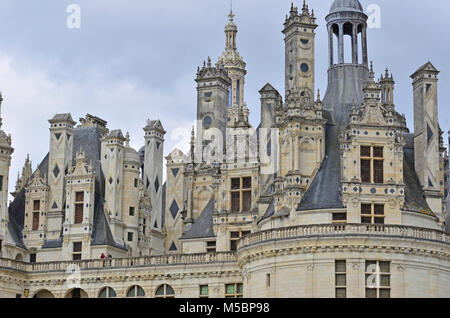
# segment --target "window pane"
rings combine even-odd
[[[135,297],[136,287],[132,287],[127,294],[127,297]]]
[[[390,298],[390,290],[388,289],[380,289],[380,298]]]
[[[240,193],[238,192],[234,192],[232,193],[231,194],[231,211],[234,212],[240,212]]]
[[[82,252],[82,243],[80,242],[77,242],[73,243],[73,252]]]
[[[235,178],[231,179],[231,189],[234,190],[240,189],[240,178]]]
[[[107,290],[105,287],[104,289],[102,289],[99,295],[99,298],[106,298]]]
[[[163,296],[164,294],[164,286],[160,286],[157,290],[156,292],[156,296]]]
[[[361,219],[361,223],[364,224],[369,224],[373,223],[371,221],[371,217],[362,217]]]
[[[203,286],[200,286],[200,295],[203,296],[208,296],[209,294],[209,289],[207,285]]]
[[[138,286],[137,287],[137,296],[139,297],[143,297],[145,296],[145,292],[142,287]]]
[[[251,177],[246,177],[248,178],[243,178],[243,189],[250,189],[251,187]]]
[[[344,288],[337,288],[336,291],[336,298],[346,298],[346,289]]]
[[[247,191],[243,192],[243,212],[246,212],[251,210],[251,191]]]
[[[384,205],[375,205],[374,208],[374,213],[377,215],[384,215]]]
[[[167,286],[166,284],[167,288],[166,294],[169,295],[174,295],[175,293],[172,287],[168,285]]]
[[[380,262],[380,272],[385,273],[390,273],[390,262]]]
[[[115,290],[111,288],[109,288],[109,297],[112,298],[117,296]]]
[[[237,284],[238,290],[238,294],[242,294],[243,292],[243,284]]]
[[[247,235],[251,234],[251,231],[243,231],[241,237],[243,237]]]
[[[33,219],[32,230],[38,230],[39,228],[39,221],[40,213],[38,212],[34,212],[33,215]]]
[[[346,261],[336,261],[335,264],[335,272],[340,273],[345,273],[346,271]]]
[[[75,207],[75,221],[74,219],[75,224],[81,224],[83,220],[83,204],[76,204]]]
[[[226,285],[226,294],[229,295],[235,294],[235,285],[233,284],[228,284],[230,285]]]
[[[338,286],[346,286],[346,274],[337,274],[336,276],[335,285]]]
[[[384,217],[375,217],[374,219],[374,223],[377,224],[384,224]]]
[[[361,148],[361,157],[371,157],[371,153],[370,152],[371,148],[369,147],[364,146],[362,147]]]
[[[232,251],[236,251],[237,249],[237,241],[235,240],[231,240],[230,243],[230,250]]]
[[[84,201],[84,192],[77,192],[76,195],[76,202],[80,202]]]
[[[366,273],[374,273],[376,272],[377,264],[375,261],[366,261]]]
[[[374,182],[378,184],[380,184],[384,183],[384,171],[383,164],[384,166],[384,161],[379,160],[375,160],[374,163]]]
[[[371,205],[369,204],[362,204],[361,207],[361,214],[367,215],[371,215]]]
[[[81,254],[73,254],[73,260],[76,261],[81,260],[82,259]]]
[[[366,183],[370,183],[371,182],[370,173],[370,160],[361,160],[361,178],[362,182]]]
[[[375,289],[366,289],[366,298],[377,298],[377,290]]]
[[[385,287],[389,287],[390,285],[390,275],[381,275],[380,278],[380,286]]]
[[[379,158],[383,158],[383,147],[374,147],[374,157]]]
[[[40,209],[40,202],[39,200],[35,200],[33,203],[33,211],[39,211]]]

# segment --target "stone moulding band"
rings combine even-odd
[[[246,236],[239,240],[238,245],[238,250],[250,247],[261,243],[278,240],[285,240],[299,238],[321,237],[342,236],[357,236],[364,235],[380,237],[386,237],[422,240],[427,241],[431,241],[450,245],[450,235],[442,231],[416,227],[389,225],[369,225],[355,224],[337,225],[327,224],[325,225],[312,225],[288,227],[269,230],[254,233]]]

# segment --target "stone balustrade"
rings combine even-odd
[[[170,255],[130,258],[116,258],[74,261],[47,262],[39,263],[26,263],[18,261],[0,258],[0,268],[32,273],[37,272],[41,272],[64,271],[76,268],[82,270],[101,269],[150,267],[159,266],[182,265],[206,264],[223,263],[235,263],[236,259],[235,254],[230,252],[220,252],[216,253],[200,254]]]
[[[313,225],[297,226],[275,229],[252,233],[240,239],[238,243],[238,249],[246,247],[263,242],[267,241],[299,238],[337,236],[355,235],[385,237],[393,237],[415,239],[430,240],[450,244],[450,234],[441,231],[423,228],[395,225],[374,225],[352,224],[341,224],[337,225],[329,224],[324,225]]]

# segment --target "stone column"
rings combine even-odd
[[[329,34],[329,53],[330,67],[334,65],[334,39],[333,26],[329,26],[328,30]]]
[[[338,58],[339,64],[343,64],[344,62],[344,48],[343,29],[343,24],[339,24],[338,44],[339,50],[338,48],[338,53],[339,57]]]
[[[352,36],[352,50],[353,64],[359,64],[358,61],[358,34],[357,25],[355,24],[353,25]]]
[[[367,28],[368,27],[364,26],[362,32],[362,48],[363,60],[363,64],[367,65],[368,67],[368,59],[367,42]]]

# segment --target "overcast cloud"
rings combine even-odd
[[[147,118],[160,119],[168,132],[165,153],[169,153],[175,146],[186,151],[189,132],[196,115],[195,75],[197,67],[210,55],[215,62],[224,49],[224,30],[230,5],[229,0],[126,0],[0,0],[0,86],[4,99],[2,113],[4,130],[12,135],[14,152],[10,178],[10,191],[14,187],[17,174],[29,152],[34,169],[48,151],[49,136],[47,120],[57,113],[70,112],[75,120],[89,113],[108,120],[108,128],[131,132],[131,145],[138,149],[143,143],[143,128]],[[398,111],[406,114],[409,127],[413,128],[413,99],[410,75],[419,67],[429,60],[441,71],[439,85],[439,107],[441,128],[445,131],[449,130],[450,70],[449,56],[450,42],[448,27],[450,8],[449,0],[389,0],[369,1],[361,0],[364,7],[374,3],[381,7],[381,28],[368,30],[369,58],[374,61],[377,79],[387,66],[393,72],[396,83],[395,103]],[[251,111],[251,121],[254,126],[258,126],[260,114],[259,90],[268,82],[284,93],[284,49],[282,27],[291,2],[287,0],[234,0],[233,7],[238,27],[238,48],[247,63],[247,71],[245,99]],[[308,0],[309,8],[314,8],[319,26],[316,41],[316,86],[324,93],[326,89],[328,52],[325,18],[332,0]],[[81,7],[81,29],[70,29],[66,27],[67,6],[74,3]],[[295,5],[301,7],[302,1],[296,0]]]

